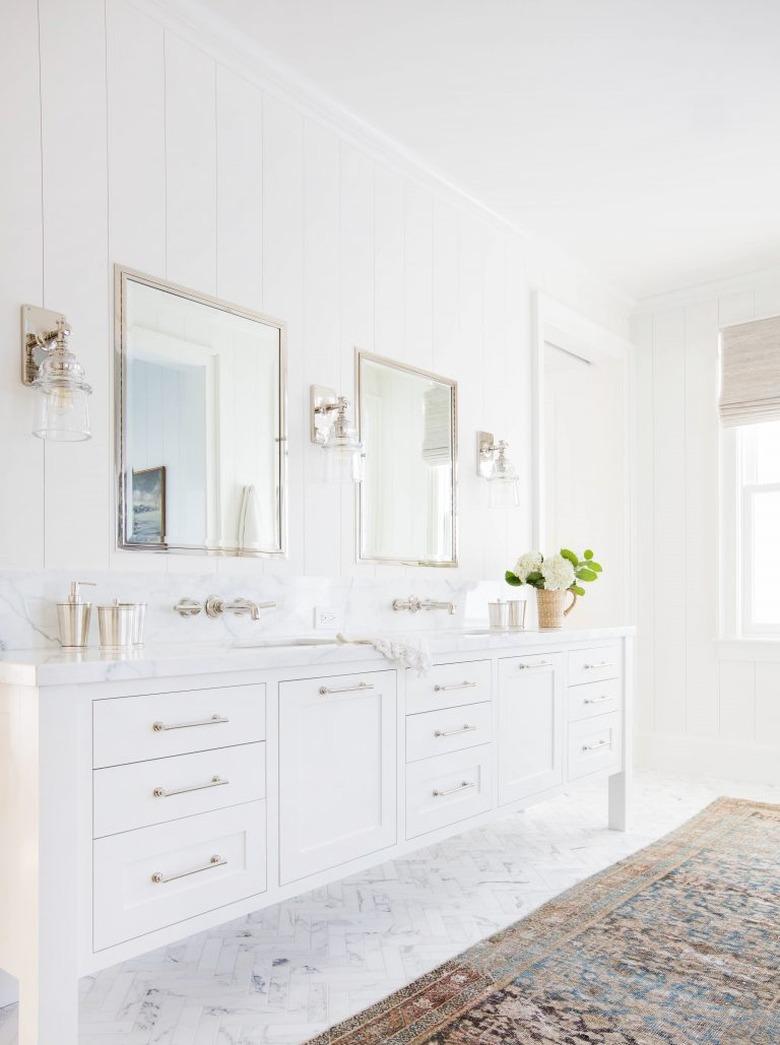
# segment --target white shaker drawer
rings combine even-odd
[[[93,747],[95,768],[116,765],[262,740],[265,736],[265,684],[155,694],[102,700],[93,702]]]
[[[489,660],[435,665],[425,676],[419,676],[411,669],[407,669],[407,713],[411,714],[491,700],[491,664]]]
[[[575,685],[608,679],[619,678],[622,673],[622,656],[620,643],[593,649],[573,651],[568,654],[568,685]]]
[[[576,721],[620,710],[622,705],[622,682],[619,678],[568,687],[568,696],[569,720]]]
[[[265,743],[243,745],[95,770],[93,774],[94,828],[95,837],[136,829],[258,799],[265,798]]]
[[[483,744],[492,740],[490,703],[480,703],[456,708],[445,709],[408,716],[406,720],[406,760],[411,762]]]
[[[622,745],[622,716],[618,713],[612,713],[570,724],[569,729],[569,744],[568,777],[574,779],[596,772],[619,768],[621,763]]]
[[[410,765],[406,771],[406,837],[410,839],[486,811],[491,807],[491,746],[484,745],[470,750],[440,756]]]
[[[265,801],[258,801],[169,823],[99,839],[94,844],[94,950],[100,950],[262,892],[266,889],[266,848]]]

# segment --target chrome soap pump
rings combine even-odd
[[[66,649],[84,649],[88,644],[92,604],[81,599],[80,586],[95,586],[94,582],[71,581],[67,602],[57,603],[57,612],[61,646]]]

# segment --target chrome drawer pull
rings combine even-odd
[[[362,681],[355,685],[337,688],[330,688],[322,685],[319,689],[320,695],[336,694],[361,691],[375,689],[373,684]]]
[[[477,731],[477,726],[466,724],[461,728],[449,730],[436,730],[434,733],[434,737],[439,738],[447,737],[460,734]]]
[[[587,745],[582,745],[582,752],[588,752],[597,750],[606,746],[610,746],[610,742],[605,739],[601,739],[594,743]]]
[[[607,668],[611,668],[615,666],[614,663],[605,661],[594,663],[585,663],[583,666],[584,670],[590,670]]]
[[[438,684],[434,685],[434,692],[444,692],[452,690],[471,688],[474,688],[479,684],[475,681],[462,681],[464,682],[446,685]]]
[[[219,724],[225,724],[229,722],[229,719],[218,714],[214,714],[209,719],[182,722],[169,724],[158,721],[154,722],[152,728],[154,732],[159,732]]]
[[[553,666],[551,661],[540,661],[535,663],[530,663],[522,662],[518,664],[518,669],[521,670],[539,669]]]
[[[170,875],[166,875],[161,872],[156,872],[151,875],[151,881],[155,884],[164,884],[203,872],[218,867],[227,865],[227,860],[218,855],[213,855],[210,859],[209,863],[203,866],[186,871]]]
[[[464,781],[454,787],[444,790],[434,789],[433,793],[433,797],[445,797],[467,789],[476,788],[478,784],[475,782]]]
[[[160,787],[153,788],[153,796],[157,798],[165,798],[186,793],[227,785],[231,782],[218,776],[213,776],[210,782],[173,789],[167,789]]]
[[[583,703],[586,705],[598,704],[607,701],[611,699],[610,695],[606,694],[597,697],[589,698],[585,698]]]

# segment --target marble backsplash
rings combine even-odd
[[[339,630],[352,637],[385,635],[389,632],[450,629],[466,625],[487,627],[487,601],[497,598],[518,597],[499,582],[452,581],[442,577],[408,578],[288,578],[263,575],[251,578],[209,573],[200,574],[104,571],[78,573],[79,580],[95,582],[96,588],[85,588],[83,597],[97,606],[115,600],[147,603],[145,643],[190,643],[219,645],[260,635],[264,637],[310,634],[314,629],[314,607],[336,610]],[[32,572],[0,570],[0,651],[59,647],[56,603],[65,600],[73,574],[52,570]],[[204,614],[184,619],[172,609],[183,596],[202,602],[211,594],[227,597],[246,597],[258,602],[276,601],[276,609],[263,611],[260,622],[227,614],[219,619],[210,619]],[[456,602],[455,615],[440,610],[412,613],[392,611],[393,598],[410,596]],[[93,610],[90,646],[98,645],[96,614]],[[327,629],[316,632],[327,636]]]

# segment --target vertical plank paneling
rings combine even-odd
[[[647,315],[635,318],[632,324],[631,337],[635,347],[635,376],[636,398],[635,406],[637,495],[636,548],[640,562],[654,561],[654,436],[655,424],[653,391],[654,387],[653,324],[652,316]],[[638,576],[637,633],[637,696],[635,714],[635,724],[638,733],[650,733],[653,727],[654,679],[654,636],[656,573],[653,569],[641,569]]]
[[[165,185],[165,64],[164,32],[160,24],[123,0],[111,0],[107,7],[109,218],[110,260],[160,277],[165,275]]]
[[[167,243],[167,276],[170,280],[205,293],[216,294],[217,232],[216,110],[215,64],[209,55],[167,31],[165,41],[166,69]]]
[[[532,391],[533,385],[530,342],[530,291],[523,248],[517,240],[510,239],[507,245],[506,266],[506,336],[507,370],[506,391],[509,407],[506,423],[507,440],[510,444],[513,461],[519,473],[521,492],[521,507],[508,517],[508,557],[510,565],[519,554],[531,547],[533,527],[533,511],[532,488],[533,478]]]
[[[55,568],[108,567],[111,531],[111,448],[109,436],[110,366],[107,177],[105,28],[103,0],[75,0],[64,7],[55,0],[40,0],[40,15],[42,140],[44,220],[44,271],[45,305],[67,314],[73,330],[73,346],[95,391],[90,402],[93,436],[89,442],[70,444],[47,442],[45,450],[45,484],[46,566]]]
[[[459,381],[459,445],[462,449],[464,460],[459,472],[459,524],[461,573],[469,579],[481,579],[485,576],[484,565],[485,543],[483,529],[485,521],[484,488],[473,467],[469,467],[469,446],[473,446],[475,431],[481,428],[483,409],[484,298],[487,239],[484,229],[472,219],[462,216],[460,227],[458,336],[450,374]]]
[[[354,401],[354,349],[373,350],[374,317],[373,222],[373,166],[366,156],[352,147],[342,143],[340,151],[340,282],[341,386]],[[373,576],[375,569],[369,565],[355,567],[357,541],[355,503],[357,492],[353,484],[344,484],[341,491],[341,574],[345,575],[357,572]]]
[[[303,569],[303,452],[307,406],[304,384],[302,344],[303,230],[303,119],[294,109],[275,99],[265,96],[263,104],[263,307],[265,311],[285,321],[288,333],[288,560],[270,560],[265,570],[287,574],[301,574]]]
[[[404,320],[405,324],[404,357],[408,362],[424,369],[432,367],[433,315],[433,210],[431,193],[408,181],[404,187]]]
[[[339,244],[339,192],[340,162],[339,141],[334,133],[308,120],[304,128],[304,202],[303,349],[305,384],[303,394],[307,397],[310,384],[321,384],[341,392]],[[309,441],[308,414],[306,420],[304,463],[305,472],[304,523],[304,572],[311,576],[329,576],[336,572],[341,552],[341,492],[336,485],[324,483],[324,451]]]
[[[506,345],[506,247],[504,237],[494,233],[488,241],[485,266],[483,321],[483,384],[481,410],[481,426],[494,433],[496,438],[510,441],[507,426],[509,410],[509,387]],[[516,509],[491,509],[487,506],[485,520],[484,577],[499,580],[510,565],[508,545],[508,528]],[[464,466],[474,472],[475,465],[474,438],[472,434],[472,445],[464,447],[466,457]],[[485,482],[477,483],[482,487],[481,502],[487,505]]]
[[[718,450],[719,423],[715,407],[718,389],[718,339],[716,302],[711,301],[687,307],[686,315],[685,366],[686,370],[685,393],[686,436],[685,447],[685,493],[684,510],[686,545],[685,559],[687,574],[686,629],[687,731],[692,734],[715,735],[717,729],[716,684],[716,668],[713,651],[718,632],[718,547],[717,506],[719,501]]]
[[[719,666],[719,730],[721,738],[729,742],[749,742],[755,739],[756,693],[755,688],[755,679],[756,667],[752,661],[722,661]]]
[[[404,259],[403,184],[400,178],[392,172],[378,166],[374,169],[374,204],[373,211],[374,233],[374,341],[376,353],[397,359],[403,348],[405,326],[404,303]]]
[[[260,309],[262,302],[261,256],[262,240],[261,223],[262,215],[261,100],[258,90],[220,65],[217,70],[217,290],[219,296],[246,307]]]
[[[31,434],[34,394],[20,382],[19,307],[25,303],[40,305],[43,301],[42,215],[41,210],[41,155],[37,8],[25,0],[11,0],[3,6],[4,25],[0,43],[0,129],[8,150],[2,167],[0,195],[0,352],[0,443],[3,449],[3,485],[7,494],[0,499],[0,568],[40,569],[44,563],[44,444]]]
[[[684,522],[685,488],[685,311],[680,308],[657,314],[654,323],[654,368],[653,393],[655,414],[654,495],[654,552],[652,559],[658,583],[654,593],[655,688],[655,730],[662,733],[685,732],[686,669],[686,538]]]

